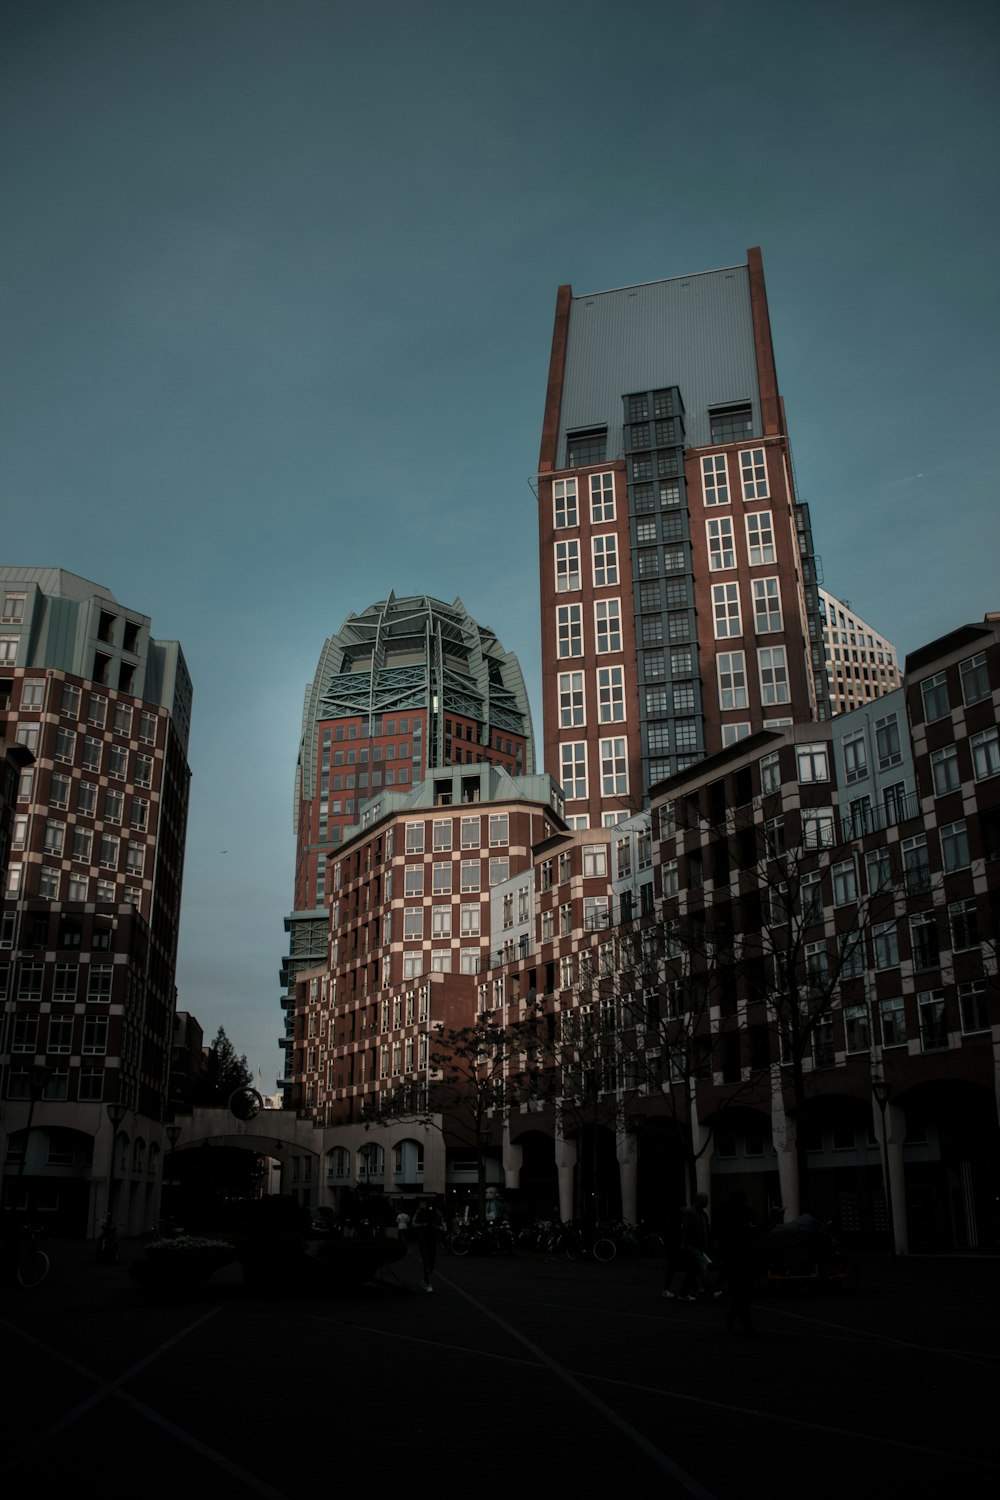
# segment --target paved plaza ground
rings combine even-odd
[[[460,1495],[486,1485],[490,1494],[651,1494],[720,1500],[794,1488],[808,1500],[887,1493],[912,1497],[996,1493],[1000,1480],[997,1410],[1000,1259],[907,1260],[894,1276],[884,1260],[863,1260],[864,1283],[856,1295],[764,1298],[756,1306],[757,1337],[729,1340],[719,1306],[662,1300],[662,1262],[597,1265],[524,1255],[512,1260],[455,1259],[442,1252],[433,1295],[423,1293],[414,1251],[382,1282],[333,1296],[324,1282],[281,1296],[259,1294],[229,1267],[204,1289],[157,1299],[130,1281],[127,1264],[142,1248],[126,1245],[123,1266],[96,1266],[91,1245],[56,1243],[49,1280],[33,1293],[0,1288],[5,1393],[0,1478],[4,1491],[82,1489],[107,1497],[287,1497],[348,1492]]]

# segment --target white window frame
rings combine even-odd
[[[768,510],[749,512],[745,518],[749,566],[773,565],[776,560],[772,512]]]
[[[553,481],[553,521],[554,529],[565,529],[577,527],[579,523],[577,479],[575,478]]]
[[[626,716],[624,667],[620,665],[611,665],[597,669],[598,722],[604,724],[625,723]]]
[[[585,675],[583,670],[558,673],[558,683],[560,728],[573,728],[585,726],[586,721],[585,692]]]
[[[599,746],[602,796],[627,796],[629,789],[627,742],[624,737],[600,739]]]
[[[746,653],[742,650],[719,653],[717,660],[717,668],[719,705],[722,712],[748,708],[748,691],[746,665]]]
[[[585,799],[588,795],[587,752],[587,741],[562,741],[560,745],[560,783],[568,801]]]
[[[603,524],[614,521],[616,517],[614,490],[614,475],[612,471],[590,475],[590,512],[592,525]]]
[[[580,550],[579,538],[572,538],[555,542],[554,547],[554,567],[555,589],[557,593],[574,592],[581,589]]]
[[[762,705],[767,706],[790,702],[790,689],[788,680],[786,652],[783,645],[767,648],[759,648],[757,653]]]
[[[739,583],[734,581],[712,585],[714,632],[715,638],[720,640],[740,637],[743,633],[742,628]]]
[[[558,605],[556,612],[557,634],[557,655],[559,659],[568,659],[583,655],[582,604]]]
[[[704,455],[701,460],[703,497],[705,507],[711,507],[730,504],[730,495],[726,454]]]
[[[766,453],[762,447],[739,451],[743,501],[751,501],[769,498],[766,461]]]
[[[705,520],[709,564],[710,571],[727,571],[736,567],[736,558],[732,519],[731,515],[720,515]]]
[[[596,650],[598,654],[607,654],[622,651],[622,630],[620,598],[609,598],[595,601],[594,607]]]
[[[780,633],[783,628],[783,620],[780,590],[780,578],[776,576],[751,579],[753,595],[755,630],[757,634]]]
[[[613,533],[592,536],[592,564],[594,588],[600,588],[618,585],[619,579],[618,564],[617,535]]]

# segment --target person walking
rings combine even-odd
[[[433,1197],[427,1196],[422,1201],[412,1218],[410,1227],[415,1237],[421,1260],[424,1290],[429,1293],[433,1291],[432,1278],[435,1266],[437,1248],[440,1238],[447,1233],[447,1226],[443,1216],[436,1206]]]

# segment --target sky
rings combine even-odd
[[[461,600],[521,658],[541,739],[535,502],[533,492],[557,286],[580,294],[741,263],[760,244],[800,497],[809,502],[826,584],[905,653],[1000,605],[998,580],[998,49],[1000,12],[989,0],[849,0],[834,7],[790,0],[366,0],[0,0],[0,564],[61,567],[107,585],[122,604],[151,616],[154,637],[180,640],[194,681],[191,800],[178,973],[179,1001],[212,1037],[221,1024],[269,1092],[281,1070],[279,978],[293,874],[292,792],[304,694],[328,634],[390,590]]]

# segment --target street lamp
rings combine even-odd
[[[895,1239],[890,1170],[886,1121],[886,1111],[890,1095],[889,1086],[879,1073],[872,1078],[872,1094],[879,1109],[881,1118],[881,1139],[883,1163],[884,1189],[887,1208],[891,1266],[894,1270],[896,1266],[896,1243]]]

